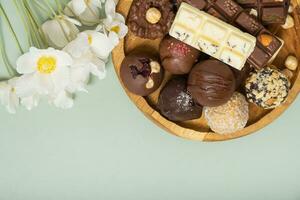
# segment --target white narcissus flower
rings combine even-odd
[[[106,0],[71,0],[67,5],[64,11],[65,14],[69,16],[76,17],[80,18],[79,19],[84,25],[91,26],[96,24],[99,23],[100,15],[99,7],[100,8],[101,8],[101,4]]]
[[[106,30],[109,31],[110,37],[114,37],[114,41],[119,41],[119,39],[121,39],[125,37],[128,32],[128,27],[126,26],[124,17],[120,14],[116,12],[116,6],[117,2],[114,0],[107,0],[105,4],[105,8],[106,18],[103,23]],[[97,28],[100,29],[101,26]]]
[[[63,50],[67,52],[73,57],[74,62],[71,68],[70,77],[71,80],[67,90],[71,92],[79,91],[83,91],[87,92],[85,87],[89,80],[90,74],[94,75],[101,79],[105,78],[106,74],[105,63],[102,59],[98,58],[96,54],[93,50],[91,46],[93,38],[93,36],[84,32],[79,34],[77,38],[66,46]]]
[[[69,17],[65,15],[58,15],[60,16],[56,16],[53,20],[49,20],[42,24],[41,29],[45,36],[47,40],[47,41],[51,47],[61,49],[65,47],[69,42],[76,38],[76,37],[79,32],[78,28],[75,26],[81,26],[81,23],[76,20]]]
[[[69,66],[71,66],[73,62],[72,57],[64,51],[56,50],[52,48],[42,50],[32,47],[29,52],[19,57],[17,61],[17,72],[24,75],[20,79],[16,84],[16,88],[17,92],[21,98],[29,97],[36,94],[43,95],[50,95],[58,92],[64,90],[69,83],[70,79],[70,72]]]
[[[16,113],[16,110],[19,106],[19,101],[20,101],[16,93],[15,86],[17,78],[13,78],[6,82],[0,82],[0,101],[2,105],[4,105],[9,113],[14,114]]]

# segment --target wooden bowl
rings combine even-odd
[[[282,114],[292,103],[296,98],[300,90],[300,78],[299,71],[300,67],[298,67],[297,71],[294,72],[294,76],[291,80],[292,86],[287,101],[281,106],[272,110],[265,110],[250,103],[250,118],[247,125],[243,130],[227,135],[223,135],[211,132],[211,131],[202,115],[200,119],[177,123],[170,121],[163,117],[156,109],[157,100],[161,89],[170,78],[170,74],[166,73],[164,81],[161,87],[154,93],[149,96],[145,97],[138,96],[131,93],[123,86],[124,89],[129,97],[138,108],[153,122],[169,132],[175,135],[188,139],[202,141],[222,141],[236,138],[244,136],[257,131],[266,126]],[[287,30],[282,29],[280,26],[270,28],[275,33],[285,41],[285,45],[276,59],[273,63],[276,66],[280,68],[284,68],[284,61],[288,55],[293,54],[300,60],[300,8],[295,0],[292,5],[297,5],[292,14],[295,21],[295,27]],[[160,40],[148,40],[135,37],[130,31],[129,33],[114,50],[112,54],[115,71],[120,79],[120,68],[122,61],[127,53],[137,47],[145,46],[150,49],[158,50]],[[125,16],[127,16],[131,6],[132,0],[120,0],[116,10]]]

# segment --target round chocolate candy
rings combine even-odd
[[[137,36],[144,38],[151,39],[155,39],[164,37],[168,32],[172,24],[172,22],[175,16],[173,5],[170,0],[134,0],[131,7],[128,18],[128,25],[130,30]]]
[[[231,69],[226,64],[214,59],[211,59],[198,63],[192,70],[189,76],[188,81],[188,90],[199,105],[211,107],[219,106],[226,103],[232,96],[234,92],[236,87],[236,83],[234,75]]]
[[[185,74],[189,73],[193,65],[196,63],[199,56],[199,51],[196,49],[170,36],[166,36],[162,41],[160,45],[160,56],[164,69],[168,71],[173,74]]]
[[[196,105],[191,96],[187,90],[187,78],[183,77],[177,77],[170,80],[161,91],[158,102],[158,107],[162,115],[172,121],[185,121],[200,118],[202,114],[202,106]]]
[[[247,79],[245,88],[248,101],[257,105],[265,109],[271,109],[281,105],[281,104],[285,102],[288,96],[290,85],[288,78],[282,73],[275,69],[267,67],[260,70],[254,73]]]
[[[153,56],[147,53],[140,52],[138,53],[131,53],[125,57],[123,61],[121,66],[120,73],[121,79],[125,87],[131,92],[137,95],[146,96],[152,93],[157,89],[158,89],[163,79],[163,69],[157,59]]]
[[[214,107],[204,107],[204,116],[208,123],[208,124],[213,131],[220,134],[227,134],[235,132],[240,130],[244,128],[246,125],[249,118],[249,107],[248,103],[243,95],[237,92],[236,91],[229,101],[224,104],[220,106]]]

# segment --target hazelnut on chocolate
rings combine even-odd
[[[155,39],[164,37],[168,32],[171,26],[175,16],[174,6],[170,0],[134,0],[131,7],[128,17],[128,24],[129,28],[132,32],[134,34],[139,37],[149,39]]]
[[[143,52],[133,52],[126,56],[123,61],[121,67],[120,72],[120,76],[123,83],[126,88],[131,92],[137,95],[146,96],[158,89],[163,79],[164,70],[161,67],[157,59],[153,56]]]

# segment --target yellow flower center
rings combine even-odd
[[[114,26],[111,28],[111,32],[112,31],[118,34],[120,31],[120,27],[118,26]]]
[[[88,35],[88,44],[91,45],[93,41],[93,39],[91,35]]]
[[[55,57],[41,56],[43,57],[40,57],[37,63],[37,69],[40,73],[45,74],[49,74],[56,70],[57,65],[57,61]]]
[[[86,5],[87,4],[90,4],[91,2],[91,0],[85,0]]]
[[[12,94],[13,92],[14,94],[16,90],[13,86],[11,89]]]

